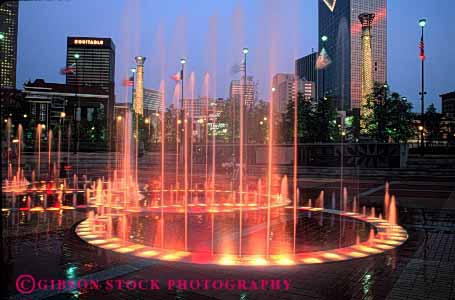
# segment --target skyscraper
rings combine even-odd
[[[161,91],[157,90],[144,88],[143,91],[143,104],[144,114],[149,115],[152,113],[162,112],[163,108],[162,99],[162,95]]]
[[[287,111],[289,102],[294,102],[296,98],[298,93],[301,93],[305,100],[309,101],[314,100],[315,96],[315,87],[314,82],[300,79],[293,74],[287,74],[279,73],[273,76],[273,91],[272,96],[273,98],[274,112],[279,113],[286,113]]]
[[[67,67],[72,67],[76,71],[72,72],[67,72],[66,77],[66,83],[69,84],[83,86],[93,86],[100,87],[108,91],[113,88],[115,75],[115,46],[113,42],[110,38],[76,37],[67,37]]]
[[[17,50],[18,15],[19,1],[9,1],[3,2],[0,5],[0,88],[8,88],[15,89],[16,85],[16,72]]]
[[[317,80],[317,71],[315,67],[318,54],[317,52],[312,52],[312,53],[301,58],[296,60],[295,63],[295,74],[298,78],[308,80],[306,81],[311,81],[316,82]]]
[[[289,102],[294,102],[296,97],[296,86],[297,88],[296,80],[296,76],[293,74],[287,74],[279,73],[273,76],[273,91],[272,95],[273,99],[272,104],[273,102],[273,111],[277,113],[284,113],[287,111],[287,107]]]
[[[361,47],[362,25],[358,18],[361,13],[374,13],[375,17],[371,32],[371,38],[373,73],[373,81],[383,83],[387,82],[387,0],[319,0],[319,36],[327,35],[328,39],[325,43],[325,47],[333,62],[325,71],[325,90],[328,95],[334,97],[337,103],[337,108],[341,110],[347,110],[361,107],[361,84],[362,54]],[[319,41],[319,49],[322,49],[322,41]],[[321,92],[321,84],[318,85],[319,95]]]
[[[247,76],[246,85],[245,89],[243,89],[244,84],[244,76],[239,80],[232,80],[230,87],[230,99],[234,100],[238,103],[240,103],[240,99],[244,98],[244,104],[248,107],[252,107],[256,101],[257,95],[257,83],[254,81],[252,76]]]
[[[108,127],[113,117],[113,112],[115,100],[114,95],[115,85],[114,87],[115,69],[115,46],[113,42],[110,38],[80,37],[67,37],[67,58],[66,56],[67,69],[73,70],[66,73],[66,83],[72,85],[83,87],[95,87],[100,88],[106,92],[109,96],[107,112]]]

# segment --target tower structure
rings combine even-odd
[[[321,98],[323,88],[321,82],[324,77],[324,89],[326,93],[335,103],[338,110],[348,111],[352,109],[356,110],[361,108],[362,93],[361,89],[362,81],[362,25],[359,21],[359,15],[363,13],[374,13],[374,20],[370,31],[373,38],[371,41],[373,70],[373,82],[377,82],[382,85],[387,82],[387,0],[319,0],[319,53],[324,47],[332,62],[325,70],[325,76],[319,76],[318,83],[318,94]],[[324,35],[327,39],[326,43],[321,39]]]
[[[371,109],[367,108],[366,106],[369,100],[369,96],[373,90],[373,85],[374,81],[373,76],[373,59],[372,42],[371,29],[375,14],[371,13],[363,13],[359,15],[359,20],[362,26],[361,47],[362,54],[361,77],[361,101],[360,110],[362,118],[361,119],[361,128],[364,129],[365,127],[364,120],[369,118],[372,113]]]
[[[133,108],[136,114],[141,115],[143,115],[143,106],[144,90],[143,86],[144,86],[143,82],[144,64],[146,58],[142,56],[137,56],[135,57],[136,65],[136,72],[135,91],[134,95],[135,95],[133,104]]]

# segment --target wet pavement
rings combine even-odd
[[[439,182],[433,185],[420,182],[398,182],[391,186],[401,202],[399,209],[399,223],[408,230],[409,238],[405,244],[394,250],[379,255],[347,261],[302,266],[270,267],[246,267],[191,265],[183,263],[148,260],[104,250],[85,243],[74,233],[74,225],[86,217],[85,210],[75,210],[48,212],[21,212],[4,214],[3,237],[5,268],[2,268],[2,282],[8,282],[8,295],[5,299],[172,299],[242,299],[388,299],[455,299],[455,210],[440,207],[441,203],[454,205],[451,200],[454,187],[450,182]],[[96,280],[101,283],[98,289],[52,290],[37,289],[29,295],[22,295],[17,292],[15,280],[22,274],[31,274],[36,280],[43,279],[63,279]],[[258,290],[229,289],[210,286],[208,290],[200,289],[189,290],[173,288],[168,290],[168,280],[206,280],[227,280],[245,280],[250,288],[255,281],[259,284]],[[111,289],[108,283],[118,279],[125,280],[145,281],[158,280],[160,289],[130,289],[124,284]],[[384,190],[372,188],[380,186],[380,182],[359,183],[359,191],[366,194],[361,201],[375,203],[379,201]],[[261,280],[281,280],[280,290],[272,290],[269,284],[263,291],[260,286]],[[315,182],[312,187],[315,193],[320,189],[336,188],[337,182]],[[420,208],[407,204],[413,196],[420,201],[428,195],[427,208]],[[283,280],[289,280],[291,286],[286,291]],[[435,196],[434,190],[441,192]]]

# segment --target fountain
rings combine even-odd
[[[201,164],[194,159],[192,129],[194,116],[178,105],[183,82],[176,83],[174,95],[174,112],[175,140],[167,141],[165,106],[165,81],[160,84],[163,111],[157,113],[160,134],[159,167],[153,178],[141,178],[139,171],[136,116],[134,111],[116,119],[116,154],[107,177],[92,178],[76,173],[71,177],[59,178],[62,139],[60,128],[54,141],[52,129],[47,132],[48,160],[41,158],[44,127],[41,123],[36,126],[36,165],[27,178],[22,166],[23,162],[19,151],[15,175],[12,161],[8,155],[8,175],[3,183],[4,193],[2,197],[4,211],[55,211],[85,209],[88,217],[76,227],[76,233],[83,240],[92,245],[111,251],[145,258],[201,264],[235,265],[250,266],[311,264],[352,259],[380,253],[395,248],[407,240],[407,232],[397,224],[396,197],[390,194],[389,183],[385,187],[383,218],[378,217],[375,207],[360,209],[359,197],[348,193],[348,188],[342,185],[338,197],[323,190],[312,196],[306,196],[297,176],[297,130],[295,130],[292,171],[287,174],[277,174],[274,170],[273,129],[269,129],[265,174],[255,176],[247,172],[246,145],[244,126],[244,110],[240,110],[240,140],[233,153],[238,153],[239,165],[235,160],[231,163],[233,175],[238,171],[239,179],[217,170],[215,127],[209,140],[209,96],[210,74],[203,76],[206,100],[205,137],[205,158]],[[195,73],[190,76],[191,93],[194,100]],[[175,146],[175,155],[169,163],[166,154]],[[17,138],[19,146],[22,142],[22,127],[18,126]],[[53,145],[56,141],[57,155],[52,155]],[[9,125],[7,142],[9,146],[11,127]],[[274,116],[271,111],[268,118],[272,124]]]

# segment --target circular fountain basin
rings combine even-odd
[[[104,215],[91,217],[76,226],[76,232],[80,238],[90,244],[107,250],[139,257],[167,261],[175,261],[198,264],[208,264],[242,266],[265,266],[311,264],[348,260],[376,255],[395,248],[404,243],[408,237],[407,232],[402,227],[388,223],[384,220],[355,213],[308,207],[298,207],[295,231],[295,255],[294,251],[294,208],[279,204],[269,209],[263,205],[247,206],[240,206],[233,203],[228,205],[229,209],[225,211],[219,208],[226,205],[213,203],[210,204],[187,206],[187,226],[185,230],[185,216],[184,209],[170,205],[155,206],[134,210],[112,210]],[[242,224],[240,224],[240,214],[242,214]],[[267,243],[267,233],[270,239]],[[240,242],[239,236],[243,237]]]

